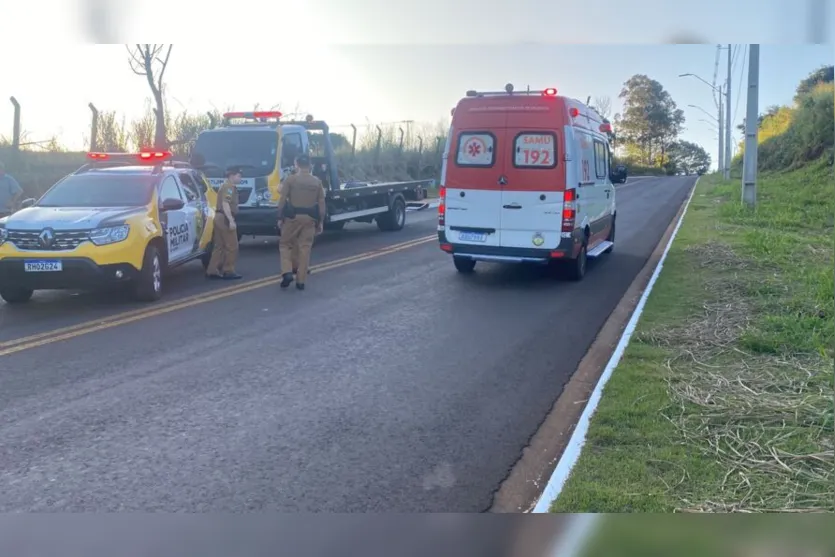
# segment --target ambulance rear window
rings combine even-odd
[[[527,131],[517,134],[514,141],[514,166],[518,168],[543,169],[551,169],[556,167],[557,163],[556,135],[552,132],[534,131]]]
[[[485,131],[480,131],[476,132],[463,132],[459,135],[458,140],[456,159],[456,165],[464,167],[480,167],[484,168],[493,166],[495,162],[495,137],[492,133]]]

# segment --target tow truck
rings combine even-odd
[[[341,181],[327,122],[314,120],[309,114],[303,121],[282,120],[283,113],[276,111],[226,112],[219,126],[199,133],[193,147],[190,162],[207,176],[213,188],[217,189],[224,181],[226,167],[236,166],[242,169],[242,182],[238,185],[239,211],[236,219],[239,240],[242,236],[280,236],[277,211],[280,183],[293,172],[295,157],[307,153],[313,165],[313,173],[321,179],[325,188],[327,212],[324,225],[326,230],[341,230],[348,221],[375,222],[381,231],[397,231],[404,228],[408,203],[422,202],[431,180],[389,182]]]

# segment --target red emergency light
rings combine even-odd
[[[160,161],[169,159],[174,155],[170,152],[166,151],[159,151],[143,150],[138,155],[139,159],[143,161]]]
[[[546,97],[553,97],[557,96],[557,89],[555,88],[547,88],[543,91],[542,95]]]
[[[601,133],[613,133],[613,129],[611,123],[602,123],[599,128]]]
[[[138,153],[114,153],[92,152],[87,153],[87,158],[94,161],[108,161],[110,160],[126,162],[132,159],[137,159],[142,162],[151,161],[156,161],[160,162],[173,158],[173,153],[166,151],[143,150]]]
[[[573,107],[569,109],[569,113],[572,118],[576,118],[580,113],[579,109],[575,107]]]
[[[229,112],[222,114],[225,119],[241,118],[239,119],[258,119],[281,118],[283,114],[279,111],[256,111],[252,112]]]

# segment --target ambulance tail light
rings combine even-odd
[[[606,123],[601,124],[599,128],[601,133],[613,133],[613,129],[611,123],[606,122]]]
[[[564,193],[562,217],[562,232],[573,232],[575,228],[576,218],[576,189],[567,189]]]
[[[439,189],[439,194],[438,217],[438,224],[439,230],[445,226],[445,212],[446,190],[446,186],[441,186]]]

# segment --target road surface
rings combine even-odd
[[[182,511],[471,512],[488,510],[494,494],[549,411],[590,343],[657,243],[693,185],[692,177],[632,179],[618,189],[618,234],[615,252],[592,263],[583,283],[558,282],[539,269],[478,264],[476,275],[460,276],[436,244],[434,210],[410,213],[406,230],[383,234],[372,225],[350,225],[343,233],[324,236],[314,249],[315,271],[305,292],[279,290],[276,240],[245,239],[239,269],[246,281],[232,285],[204,280],[199,262],[176,271],[163,302],[151,307],[129,303],[119,296],[40,292],[29,306],[0,306],[0,511]]]

